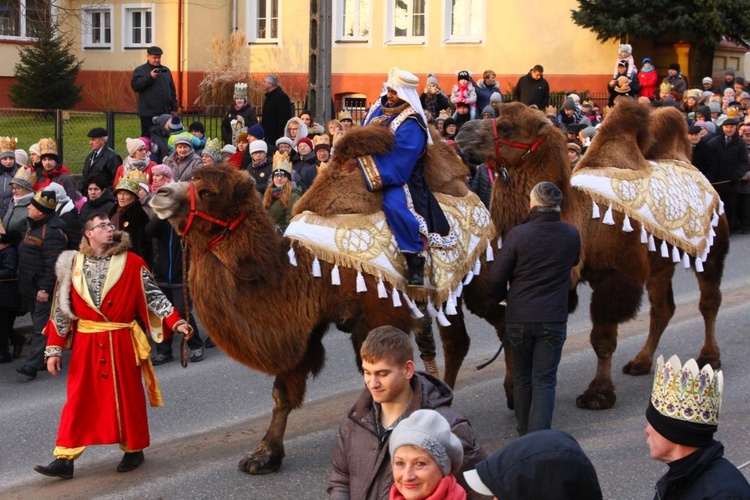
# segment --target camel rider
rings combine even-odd
[[[433,143],[426,128],[426,120],[417,91],[418,78],[408,72],[394,68],[389,71],[388,80],[384,85],[384,91],[368,112],[362,124],[388,126],[394,135],[394,146],[388,154],[356,157],[357,166],[362,170],[369,191],[383,190],[383,210],[401,252],[406,257],[407,269],[408,286],[423,286],[425,257],[421,253],[427,247],[449,247],[455,245],[455,235],[451,234],[449,224],[437,201],[428,188],[424,175],[424,163],[427,144]]]

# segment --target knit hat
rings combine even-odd
[[[221,162],[223,159],[221,155],[221,144],[218,138],[212,139],[208,138],[206,142],[205,146],[202,152],[203,156],[207,155],[211,157],[215,162]]]
[[[18,186],[31,192],[34,191],[33,187],[37,181],[37,176],[33,168],[29,167],[23,164],[16,172],[13,178],[9,183],[12,185],[14,184]]]
[[[278,148],[280,144],[286,144],[293,148],[294,144],[292,140],[289,137],[283,136],[278,139],[275,143],[276,148]]]
[[[574,142],[568,142],[567,145],[567,149],[575,151],[576,153],[580,155],[581,153],[581,149],[579,145]]]
[[[744,99],[750,99],[750,93],[746,92],[742,91],[737,99],[738,101],[742,101]]]
[[[226,144],[228,145],[223,146],[220,151],[221,154],[229,154],[233,155],[237,152],[237,148],[230,144]]]
[[[550,207],[559,206],[562,202],[563,197],[559,188],[553,182],[540,182],[534,186],[529,196],[536,206]]]
[[[107,137],[108,134],[106,129],[105,129],[101,127],[96,127],[94,128],[93,128],[88,132],[87,137],[92,138],[100,138]]]
[[[703,447],[711,444],[718,425],[723,389],[723,375],[721,371],[714,371],[708,363],[701,369],[693,358],[682,365],[678,356],[674,355],[667,362],[661,355],[657,360],[650,402],[646,411],[646,419],[658,433],[671,442],[686,446]]]
[[[261,140],[258,140],[251,142],[249,146],[249,150],[250,154],[257,152],[262,152],[267,153],[268,151],[268,147],[265,141]]]
[[[488,105],[483,108],[483,109],[480,116],[482,116],[487,113],[490,114],[491,119],[496,117],[495,109],[492,106]]]
[[[173,142],[175,146],[179,144],[185,144],[193,148],[193,142],[194,136],[193,136],[187,132],[182,132],[174,136]]]
[[[299,149],[299,145],[302,144],[307,144],[312,151],[313,147],[313,144],[311,140],[307,137],[301,137],[297,142],[297,146]]]
[[[456,121],[452,117],[448,117],[450,118],[445,119],[444,124],[444,131],[450,125],[457,125]]]
[[[169,114],[164,114],[157,116],[153,117],[152,121],[156,125],[163,128],[164,127],[169,123],[172,118],[173,117]]]
[[[703,91],[701,95],[701,101],[704,102],[706,101],[711,97],[715,95],[713,92],[709,91]]]
[[[151,142],[150,138],[146,137],[140,137],[139,139],[145,144],[146,148],[150,153],[151,151]]]
[[[570,110],[574,111],[577,109],[573,100],[569,98],[567,98],[563,104],[562,106],[562,110]]]
[[[206,132],[205,127],[203,123],[199,121],[194,121],[189,125],[188,130],[190,132],[196,131],[199,132],[205,136]]]
[[[139,139],[126,138],[126,148],[130,156],[134,155],[137,150],[141,148],[146,148],[146,144],[142,140],[138,138]]]
[[[728,75],[735,76],[735,71],[732,67],[726,69],[725,75]]]
[[[139,190],[142,189],[146,191],[146,193],[150,193],[150,188],[148,184],[144,182],[140,182],[142,183],[139,183]]]
[[[50,214],[54,212],[57,205],[55,192],[51,190],[40,190],[35,193],[31,200],[31,204],[40,211],[46,214]]]
[[[652,63],[653,65],[652,59],[649,57],[644,57],[642,60],[642,65],[645,65],[646,62]]]
[[[248,143],[248,133],[246,132],[241,132],[237,137],[237,142],[238,144],[241,142]]]
[[[133,170],[128,172],[122,177],[119,180],[113,192],[115,195],[120,191],[126,191],[131,193],[137,197],[141,183],[147,183],[148,181],[147,175],[139,170]]]
[[[580,103],[580,99],[579,95],[575,94],[576,93],[572,93],[568,95],[567,99],[569,99],[573,101],[575,103]]]
[[[14,154],[16,161],[19,165],[24,165],[24,166],[28,164],[28,154],[22,149],[15,149]]]
[[[497,102],[503,102],[502,94],[501,94],[498,92],[493,92],[490,97],[490,103]]]
[[[19,139],[6,136],[4,137],[0,137],[0,159],[5,158],[15,158],[15,149]]]
[[[464,71],[458,71],[457,78],[458,80],[467,79],[465,80],[470,80],[471,75],[469,71],[462,70]]]
[[[263,128],[260,124],[257,124],[250,127],[248,127],[247,132],[248,136],[252,136],[256,138],[256,139],[263,140],[265,137],[264,129]]]
[[[734,89],[732,88],[726,88],[723,92],[724,96],[728,95],[734,97],[735,93]]]
[[[712,77],[707,77],[709,76],[702,78],[702,83],[705,84],[713,84],[713,80]]]
[[[429,73],[427,77],[427,84],[436,85],[434,86],[439,86],[437,78],[435,77],[433,73]]]
[[[709,108],[711,113],[721,113],[721,106],[716,102],[710,102],[708,105]]]
[[[164,164],[159,164],[152,167],[151,171],[152,175],[158,174],[170,179],[174,178],[170,167]]]
[[[691,135],[697,134],[701,132],[701,131],[705,129],[706,128],[698,125],[693,125],[689,127],[688,128],[688,134]],[[705,122],[698,122],[704,125],[705,125]]]
[[[276,174],[278,172],[283,172],[290,180],[292,177],[292,166],[291,162],[287,153],[282,153],[277,151],[273,157],[273,174]]]
[[[457,471],[463,462],[463,447],[461,441],[451,430],[450,424],[441,414],[434,410],[424,409],[416,411],[400,422],[391,433],[389,441],[389,450],[392,460],[399,447],[406,445],[416,446],[427,451],[440,468],[444,476]]]
[[[234,98],[243,98],[247,103],[248,91],[248,87],[246,83],[235,83],[234,88]]]
[[[593,139],[597,132],[597,129],[593,126],[588,126],[584,128],[579,132],[583,135],[583,136],[589,139]]]
[[[676,63],[671,63],[668,67],[669,70],[674,70],[678,72],[680,72],[681,69],[679,63],[678,63],[674,62]]]
[[[182,123],[179,115],[174,115],[171,119],[169,123],[168,128],[171,134],[178,133],[184,131],[184,127]]]
[[[34,154],[40,155],[39,143],[38,142],[33,144],[29,147],[29,154],[36,153]]]
[[[54,139],[50,138],[44,138],[39,141],[40,158],[50,157],[59,162],[59,158],[57,154],[57,148]]]

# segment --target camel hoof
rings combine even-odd
[[[717,370],[721,367],[720,356],[711,354],[709,355],[705,355],[701,354],[696,360],[697,364],[701,368],[707,364],[711,365],[712,369]]]
[[[513,410],[515,405],[513,397],[508,397],[506,400],[507,408],[512,411]]]
[[[614,405],[616,400],[616,396],[613,390],[605,390],[597,392],[591,390],[587,390],[581,395],[576,398],[576,406],[581,409],[600,410],[611,409]]]
[[[268,453],[255,451],[242,458],[239,463],[239,470],[252,475],[259,475],[272,473],[277,471],[281,465],[282,459],[271,457]]]
[[[633,376],[645,375],[649,374],[651,370],[652,362],[648,362],[640,361],[636,358],[627,363],[622,369],[623,373]]]

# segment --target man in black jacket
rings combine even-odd
[[[555,399],[556,375],[567,330],[568,300],[571,269],[578,264],[580,256],[580,237],[577,228],[560,220],[561,191],[551,182],[541,182],[532,189],[530,196],[530,211],[527,222],[512,229],[508,232],[490,273],[490,286],[492,294],[499,302],[507,299],[505,340],[513,353],[514,361],[513,373],[515,410],[519,435],[551,427]]]
[[[79,192],[86,193],[90,180],[94,175],[99,174],[103,176],[105,180],[107,188],[111,190],[114,185],[114,180],[117,169],[122,163],[122,158],[116,151],[107,146],[108,135],[106,129],[99,127],[95,127],[87,134],[92,151],[85,159],[81,180],[79,184]]]
[[[750,161],[745,143],[737,133],[739,121],[736,111],[730,108],[727,115],[727,119],[721,124],[721,132],[708,143],[715,163],[714,175],[707,177],[721,197],[730,227],[733,231],[738,228],[737,209],[737,202],[739,181],[750,168]]]
[[[147,48],[147,63],[137,67],[134,71],[131,82],[131,88],[138,93],[138,105],[137,110],[141,123],[141,136],[148,137],[150,129],[153,124],[153,117],[168,113],[177,112],[178,106],[176,91],[171,72],[167,67],[161,65],[162,49],[156,46]]]
[[[535,65],[528,73],[519,79],[513,91],[513,100],[522,102],[527,105],[536,105],[541,111],[549,105],[549,84],[543,77],[544,68],[540,65]]]
[[[19,293],[23,306],[31,315],[33,330],[32,342],[29,356],[24,365],[16,370],[23,381],[35,380],[38,370],[46,370],[44,356],[46,337],[41,333],[50,315],[52,295],[56,284],[55,266],[58,256],[67,248],[67,239],[65,231],[65,223],[55,214],[56,198],[54,191],[38,191],[32,199],[28,207],[28,228],[18,250],[19,262]]]
[[[284,135],[284,129],[289,119],[293,116],[291,100],[278,84],[277,76],[273,75],[265,75],[263,82],[263,88],[265,92],[263,107],[262,106],[261,124],[264,131],[264,139],[267,144],[275,144],[276,140]]]

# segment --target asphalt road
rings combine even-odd
[[[236,470],[239,459],[261,440],[270,419],[272,377],[252,372],[224,356],[218,349],[208,350],[205,360],[182,369],[177,362],[157,367],[166,406],[149,410],[152,444],[146,451],[146,463],[138,470],[124,475],[114,472],[122,453],[117,446],[90,447],[77,462],[74,481],[65,481],[41,477],[31,467],[51,461],[60,410],[65,398],[65,374],[56,379],[42,373],[34,382],[18,383],[14,371],[21,361],[0,367],[0,498],[180,498],[323,499],[338,423],[363,386],[347,335],[332,329],[325,339],[328,363],[320,377],[310,381],[306,406],[290,415],[286,444],[286,460],[278,473],[254,478]],[[618,400],[613,410],[595,412],[575,408],[575,399],[586,387],[597,363],[588,341],[588,289],[582,286],[579,310],[570,318],[568,336],[560,368],[554,427],[574,434],[597,468],[605,499],[640,499],[653,497],[653,485],[667,466],[649,460],[644,431],[644,412],[650,392],[652,376],[634,377],[623,375],[619,369],[638,352],[645,339],[648,326],[648,308],[645,304],[637,319],[621,327],[614,363]],[[717,323],[726,383],[718,437],[727,446],[726,455],[736,466],[750,462],[750,370],[746,367],[750,354],[749,330],[750,268],[750,236],[734,236],[727,264],[723,289],[724,301]],[[505,368],[501,360],[479,373],[473,368],[494,353],[498,344],[488,323],[469,315],[466,320],[473,343],[460,377],[453,405],[471,420],[478,440],[491,452],[515,437],[513,413],[506,409],[501,383]],[[683,360],[697,355],[702,344],[703,324],[697,309],[698,288],[691,272],[677,271],[675,281],[677,312],[663,338],[657,353],[678,354]],[[750,464],[742,470],[750,478]]]

